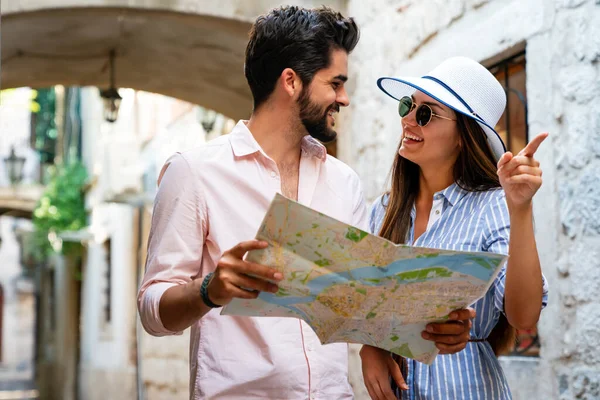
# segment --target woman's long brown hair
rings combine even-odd
[[[456,112],[458,130],[462,146],[453,170],[454,181],[462,188],[469,191],[484,191],[500,187],[495,158],[487,142],[485,132],[474,120]],[[396,243],[406,243],[411,223],[410,214],[419,192],[420,169],[416,164],[400,156],[397,151],[391,170],[391,187],[387,199],[384,203],[386,210],[379,235]],[[502,312],[499,320],[489,336],[488,341],[491,345],[496,355],[505,354],[513,349],[516,337],[516,331],[508,322]]]

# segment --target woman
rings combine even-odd
[[[376,200],[371,210],[371,231],[396,243],[460,251],[482,251],[509,254],[508,261],[484,297],[473,305],[477,314],[470,331],[471,341],[462,352],[451,354],[450,349],[437,345],[441,353],[430,366],[411,360],[393,360],[386,351],[370,346],[363,346],[361,353],[365,383],[372,399],[511,399],[511,394],[496,355],[510,347],[514,343],[515,329],[528,329],[536,326],[541,310],[547,302],[547,287],[541,271],[534,235],[532,216],[532,198],[541,185],[541,170],[533,155],[547,134],[539,134],[517,156],[506,151],[503,142],[493,128],[503,113],[506,102],[505,92],[493,75],[477,62],[459,56],[446,60],[423,78],[382,78],[377,82],[380,89],[398,101],[403,133],[392,169],[391,190]]]

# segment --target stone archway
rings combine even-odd
[[[44,87],[56,84],[107,87],[109,80],[107,64],[109,50],[116,49],[116,84],[120,87],[127,87],[164,94],[208,107],[236,119],[247,115],[250,109],[250,96],[242,70],[245,38],[250,25],[246,22],[229,20],[217,17],[149,10],[130,10],[119,8],[81,8],[36,11],[7,15],[2,22],[2,83],[5,88],[23,86]]]
[[[45,87],[56,84],[107,87],[109,83],[108,58],[111,49],[116,49],[116,85],[158,93],[182,99],[214,110],[234,119],[248,117],[251,110],[251,97],[243,72],[244,53],[249,29],[256,16],[282,3],[268,0],[252,1],[234,0],[215,2],[200,2],[193,0],[153,0],[137,1],[115,0],[33,0],[25,2],[17,0],[5,0],[3,4],[2,33],[2,89],[24,86]],[[320,6],[321,2],[304,0],[295,3],[308,7]],[[343,10],[346,1],[339,0],[330,5]]]

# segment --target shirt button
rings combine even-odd
[[[274,178],[278,175],[277,174],[275,171],[271,171],[271,177]]]
[[[440,210],[436,210],[435,213],[437,215],[441,214],[440,213]]]

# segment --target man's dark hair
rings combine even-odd
[[[326,7],[310,9],[294,6],[283,6],[257,18],[250,32],[249,42],[246,49],[245,74],[254,99],[254,110],[264,103],[271,94],[279,77],[285,68],[292,68],[300,78],[305,86],[310,84],[316,72],[329,66],[331,59],[331,52],[337,48],[350,53],[359,41],[359,30],[353,18],[344,18],[341,14]]]

